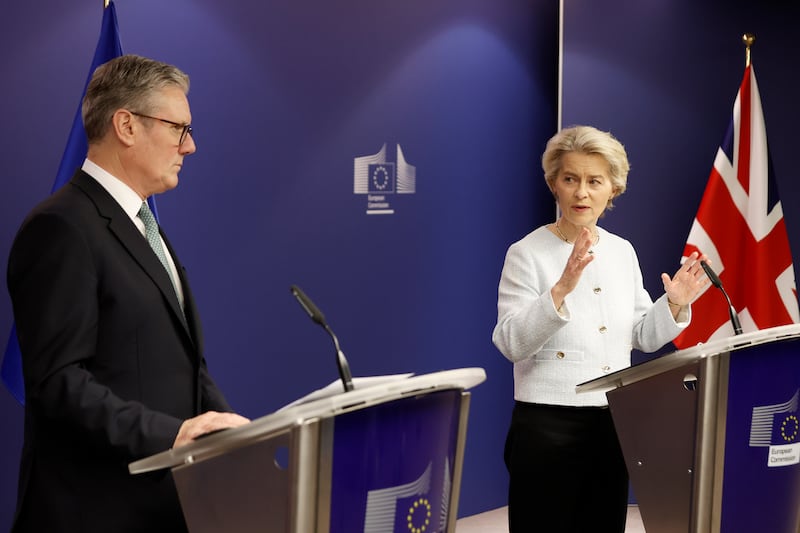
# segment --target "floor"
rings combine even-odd
[[[508,533],[507,520],[507,506],[497,509],[476,515],[459,519],[456,525],[456,533]],[[626,533],[645,533],[638,506],[632,504],[628,509]]]

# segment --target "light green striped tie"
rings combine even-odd
[[[145,234],[148,242],[164,267],[177,294],[177,288],[175,279],[174,279],[162,245],[159,233],[158,225],[151,210],[146,202],[143,202],[138,213],[138,215],[143,222],[145,227]]]

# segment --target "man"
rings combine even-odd
[[[79,532],[178,531],[186,529],[171,475],[167,472],[138,476],[128,474],[129,462],[187,443],[205,432],[244,424],[248,420],[234,413],[209,375],[203,355],[200,322],[184,270],[165,236],[160,233],[143,206],[149,196],[175,188],[184,157],[195,152],[188,99],[189,78],[176,67],[130,54],[105,63],[93,75],[83,102],[82,113],[89,146],[87,158],[70,182],[38,206],[28,215],[17,235],[9,257],[8,281],[22,354],[26,393],[25,428],[14,532]],[[152,246],[145,236],[149,222]]]

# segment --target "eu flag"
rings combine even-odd
[[[98,66],[114,58],[122,55],[122,50],[119,35],[117,18],[114,3],[110,1],[104,11],[99,39],[87,78],[52,189],[51,193],[55,191],[68,182],[75,170],[81,166],[88,149],[87,141],[81,115],[81,101],[93,73]],[[10,392],[21,404],[25,404],[25,392],[22,372],[21,353],[17,338],[15,325],[13,324],[0,371],[0,376]],[[151,209],[157,217],[155,206],[151,196],[150,205]]]

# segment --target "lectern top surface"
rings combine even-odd
[[[704,358],[735,351],[761,344],[791,339],[800,337],[800,324],[792,324],[757,331],[702,343],[686,349],[677,351],[629,368],[618,371],[596,379],[577,385],[576,390],[579,393],[601,391],[606,391],[636,382]]]
[[[486,375],[482,368],[462,368],[415,376],[404,374],[388,381],[376,380],[376,384],[319,398],[289,406],[276,412],[257,419],[246,425],[221,431],[202,438],[182,447],[168,450],[132,463],[128,467],[132,475],[191,463],[198,458],[219,453],[223,450],[229,450],[285,431],[308,420],[329,417],[409,396],[450,389],[469,389],[485,381]]]

